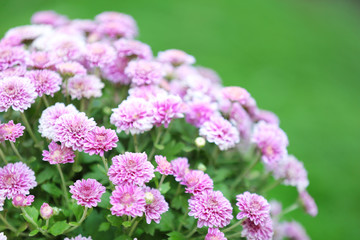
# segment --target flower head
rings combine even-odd
[[[110,197],[110,203],[112,206],[110,210],[112,215],[120,216],[125,215],[134,217],[138,216],[142,216],[145,211],[145,204],[146,206],[145,198],[145,194],[142,188],[135,185],[129,184],[123,184],[115,187],[115,189]]]
[[[48,68],[53,66],[60,61],[59,59],[55,58],[51,52],[43,51],[39,51],[35,52],[31,52],[30,56],[29,57],[29,65],[36,68],[43,69]]]
[[[175,180],[179,182],[184,180],[184,176],[191,170],[189,168],[190,166],[187,158],[180,157],[171,161],[171,165],[173,170],[173,175],[175,176]]]
[[[119,57],[122,58],[126,57],[129,58],[137,57],[140,59],[150,60],[152,57],[152,51],[149,45],[146,44],[136,40],[122,38],[114,42],[114,46]]]
[[[110,63],[110,62],[115,60],[115,51],[108,43],[98,42],[87,44],[85,56],[86,65],[90,67],[90,68],[97,67],[101,67],[105,65]]]
[[[24,51],[22,47],[17,47],[1,46],[0,44],[0,71],[6,70],[8,68],[12,67],[16,65],[25,65],[26,61],[26,54],[25,49]]]
[[[59,74],[53,71],[49,70],[34,70],[32,71],[28,71],[25,76],[29,78],[35,87],[36,92],[40,97],[44,94],[53,96],[56,92],[60,90],[60,86],[62,82],[62,79]]]
[[[101,197],[103,193],[105,193],[106,189],[103,185],[94,179],[90,179],[86,179],[78,180],[74,183],[75,184],[70,186],[70,191],[68,191],[72,194],[72,198],[77,200],[77,204],[83,206],[90,208],[98,206],[98,202],[101,202]]]
[[[223,233],[217,228],[209,228],[208,231],[207,235],[205,236],[205,240],[227,240],[227,239],[224,234],[225,233]]]
[[[249,240],[260,240],[258,239],[264,240],[268,240],[272,239],[273,233],[272,219],[269,217],[267,218],[266,218],[263,224],[259,224],[257,225],[249,219],[247,219],[242,223],[243,229],[241,233],[242,237],[246,237]]]
[[[222,89],[223,96],[227,99],[231,101],[239,102],[241,104],[247,104],[245,103],[249,100],[250,96],[249,92],[245,89],[240,87],[226,87]]]
[[[3,211],[3,207],[6,199],[6,191],[4,189],[0,189],[0,211]],[[1,237],[0,239],[1,240]]]
[[[71,61],[67,62],[62,62],[55,65],[56,70],[62,75],[65,76],[84,75],[86,74],[86,70],[84,66],[77,62],[74,62]]]
[[[63,91],[63,93],[66,94],[66,90],[72,99],[79,99],[79,100],[83,98],[99,97],[103,94],[102,93],[101,91],[104,86],[104,84],[99,78],[94,75],[77,75],[68,79],[67,86],[66,86],[64,82]]]
[[[161,95],[157,97],[152,101],[154,108],[154,115],[155,125],[158,126],[164,125],[166,129],[167,128],[171,120],[176,118],[180,118],[184,117],[182,109],[182,101],[180,97],[179,96],[171,95]]]
[[[181,50],[175,49],[171,49],[161,52],[159,52],[158,55],[157,60],[164,63],[169,63],[175,66],[180,66],[178,65],[186,64],[190,65],[195,63],[195,58]]]
[[[32,84],[30,79],[21,77],[12,76],[14,77],[7,77],[0,81],[0,112],[6,112],[11,106],[13,110],[22,112],[30,107],[32,103],[34,103],[37,96],[34,85]]]
[[[314,217],[318,214],[318,208],[314,200],[309,193],[305,190],[299,193],[300,202],[301,201],[306,212],[310,215]]]
[[[195,216],[193,217],[199,220],[197,224],[198,228],[205,226],[212,228],[220,228],[224,227],[229,224],[232,218],[233,218],[232,213],[232,208],[230,203],[223,195],[220,191],[206,190],[208,191],[203,191],[197,194],[192,196],[189,200],[189,210],[190,208],[189,216]]]
[[[308,240],[310,239],[302,225],[295,221],[290,221],[292,222],[282,222],[279,226],[277,230],[281,232],[281,239],[286,237],[286,238],[294,240]],[[280,239],[280,236],[279,238],[276,239]]]
[[[100,35],[109,37],[114,39],[122,37],[127,38],[133,38],[137,36],[138,32],[137,24],[134,19],[130,16],[122,13],[114,12],[104,12],[96,16],[95,20],[99,23],[98,28],[96,30]]]
[[[6,237],[2,231],[0,234],[0,240],[7,240],[7,235]]]
[[[170,162],[167,161],[166,157],[160,155],[156,155],[155,158],[155,160],[158,165],[155,171],[157,171],[164,175],[169,175],[173,174],[172,166],[171,166]]]
[[[139,60],[137,61],[131,61],[128,65],[125,70],[125,74],[131,79],[132,83],[136,85],[155,84],[159,83],[162,78],[164,74],[160,63],[159,63],[153,61]]]
[[[33,171],[25,164],[21,162],[17,162],[15,163],[10,163],[0,169],[0,190],[4,190],[5,194],[8,199],[12,198],[19,194],[25,195],[29,195],[29,190],[37,186],[37,183],[35,179],[35,175]]]
[[[209,175],[204,173],[203,171],[197,170],[190,170],[189,172],[185,174],[183,180],[179,183],[186,186],[185,191],[187,193],[197,194],[202,192],[206,190],[212,190],[213,188],[213,182]]]
[[[194,100],[196,101],[191,101],[186,103],[186,121],[191,124],[197,127],[201,127],[204,123],[210,120],[211,118],[215,113],[215,109],[216,109],[215,105],[210,103],[211,102],[200,100]]]
[[[117,142],[119,141],[115,131],[111,129],[106,129],[102,126],[103,127],[96,127],[85,136],[83,143],[83,149],[85,153],[89,153],[89,155],[98,154],[96,155],[104,156],[104,152],[108,151],[117,146]]]
[[[127,152],[124,154],[118,155],[112,158],[112,164],[109,169],[108,174],[109,178],[115,185],[122,184],[136,184],[141,186],[145,183],[150,181],[154,176],[154,168],[152,164],[148,160],[147,162],[147,157],[146,153],[135,153]]]
[[[261,196],[256,194],[252,194],[248,192],[244,192],[244,193],[236,196],[237,201],[236,205],[237,205],[240,211],[237,216],[237,219],[241,220],[239,219],[247,218],[252,221],[255,225],[264,224],[265,220],[270,217],[270,205],[265,198]]]
[[[126,68],[129,61],[127,58],[121,58],[117,57],[116,59],[108,64],[107,64],[101,68],[103,77],[113,83],[119,83],[125,85],[130,83],[131,81],[127,76],[125,73],[125,68]]]
[[[40,208],[40,214],[43,219],[48,219],[52,217],[50,216],[52,216],[54,212],[52,207],[47,203],[43,203],[41,207]]]
[[[64,240],[92,240],[92,237],[91,236],[87,237],[83,237],[80,233],[79,235],[75,237],[69,238],[65,237],[67,238],[64,238]]]
[[[160,223],[161,218],[161,214],[162,214],[168,211],[169,207],[163,195],[161,195],[160,191],[156,189],[152,189],[149,187],[144,187],[145,199],[146,200],[148,195],[148,199],[152,199],[150,201],[146,201],[145,209],[146,223],[150,224],[152,220],[157,223]]]
[[[74,151],[70,148],[66,147],[62,147],[62,146],[57,144],[56,142],[52,141],[49,145],[49,151],[43,150],[42,157],[43,155],[43,161],[47,161],[51,164],[60,164],[73,163],[74,161],[75,155]]]
[[[16,142],[16,139],[23,135],[25,127],[20,124],[21,123],[14,124],[13,120],[12,120],[7,123],[3,124],[0,124],[0,142],[6,140],[13,141],[11,142]]]
[[[58,26],[64,25],[69,21],[66,16],[62,15],[59,14],[53,11],[40,11],[38,12],[37,12],[32,16],[31,21],[32,24],[45,24],[50,25],[55,27]]]
[[[30,206],[34,200],[34,196],[32,195],[30,195],[26,196],[22,194],[17,194],[17,195],[13,197],[12,202],[13,206],[17,207],[21,207]]]

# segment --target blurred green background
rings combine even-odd
[[[97,14],[105,10],[118,11],[132,15],[137,20],[140,30],[140,40],[150,45],[154,52],[171,48],[182,49],[196,57],[198,64],[212,68],[218,72],[226,85],[238,85],[247,88],[256,99],[260,107],[274,111],[281,118],[281,126],[288,134],[290,141],[289,151],[303,161],[309,173],[310,183],[309,191],[314,197],[319,207],[319,215],[315,218],[306,215],[300,210],[291,215],[305,226],[312,239],[359,239],[360,235],[360,163],[359,159],[360,153],[360,94],[360,5],[345,1],[307,1],[293,0],[273,1],[265,0],[213,1],[208,0],[186,1],[167,1],[131,0],[127,1],[97,0],[63,0],[59,1],[39,0],[0,0],[0,36],[9,28],[29,23],[31,15],[36,11],[52,9],[73,18],[92,18]],[[293,188],[281,187],[272,191],[270,195],[282,199],[285,204],[289,204],[297,197]]]

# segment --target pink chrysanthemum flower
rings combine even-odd
[[[165,95],[167,94],[166,90],[163,89],[155,85],[143,85],[141,86],[135,86],[129,89],[128,94],[129,92],[129,97],[127,98],[142,98],[148,101],[149,101],[155,98],[160,95]]]
[[[115,60],[115,51],[112,46],[111,46],[107,43],[100,42],[96,42],[94,43],[88,44],[86,48],[86,52],[84,56],[85,57],[86,65],[90,67],[90,68],[97,67],[101,67]]]
[[[47,108],[43,111],[41,116],[39,120],[39,127],[38,131],[40,132],[43,137],[54,140],[55,136],[55,124],[57,119],[61,116],[65,114],[72,113],[78,113],[78,110],[71,104],[67,106],[66,106],[62,103],[56,103],[56,104]]]
[[[207,101],[199,100],[194,100],[196,101],[191,101],[186,103],[186,121],[191,124],[197,127],[201,127],[205,122],[209,121],[211,117],[215,114],[216,110],[216,106],[213,104]]]
[[[90,208],[98,206],[98,202],[101,202],[101,197],[103,193],[105,193],[106,189],[103,185],[94,179],[90,179],[86,179],[78,180],[74,183],[75,184],[70,186],[70,191],[68,191],[72,194],[72,198],[77,200],[77,204],[83,206]]]
[[[0,169],[0,190],[4,190],[7,198],[9,199],[19,194],[27,195],[29,194],[29,190],[37,186],[37,183],[35,179],[35,175],[33,171],[25,164],[21,162],[14,163],[10,163]]]
[[[155,84],[159,83],[164,75],[164,73],[162,69],[161,64],[157,62],[144,60],[139,60],[135,61],[131,61],[128,65],[125,70],[125,74],[130,78],[133,84],[138,85]]]
[[[70,147],[74,150],[83,151],[83,140],[92,129],[95,128],[96,124],[93,118],[89,118],[82,112],[78,113],[72,113],[64,114],[57,119],[55,123],[55,128],[54,126],[55,133],[54,140],[62,143],[62,146]]]
[[[305,210],[308,214],[314,217],[318,214],[318,208],[314,200],[311,196],[307,191],[303,191],[299,193],[299,197],[301,202],[302,203]]]
[[[183,112],[182,106],[183,102],[179,96],[171,95],[160,95],[155,98],[152,102],[152,103],[154,107],[154,115],[155,125],[158,126],[164,125],[165,128],[167,128],[172,119],[179,118],[183,118],[184,116],[182,112]]]
[[[70,148],[66,147],[62,147],[62,146],[57,144],[56,142],[52,141],[49,145],[49,151],[43,150],[42,157],[43,155],[43,161],[47,161],[51,164],[60,164],[73,163],[74,161],[75,155],[74,151]]]
[[[29,57],[29,66],[31,66],[35,68],[42,69],[49,68],[53,66],[57,63],[58,63],[59,59],[53,57],[53,56],[54,55],[49,52],[43,51],[40,51],[36,52],[31,52],[31,53]]]
[[[52,27],[47,25],[24,25],[26,26],[21,26],[13,28],[6,32],[4,39],[5,38],[11,38],[15,37],[19,38],[22,43],[26,42],[27,41],[31,41],[37,38],[42,35],[51,33],[52,29]]]
[[[116,144],[119,140],[117,136],[115,131],[111,129],[106,129],[106,128],[102,126],[103,127],[96,127],[85,136],[83,143],[83,148],[84,152],[90,154],[88,155],[98,154],[96,155],[104,156],[104,152],[106,152],[117,146],[117,144]]]
[[[51,218],[52,214],[53,216],[54,211],[52,207],[47,203],[43,203],[41,207],[40,208],[40,214],[43,219],[47,219]]]
[[[63,62],[55,65],[56,70],[62,75],[65,76],[84,75],[86,74],[86,70],[84,66],[77,62]]]
[[[242,194],[240,194],[236,196],[237,201],[236,205],[237,205],[240,211],[241,212],[237,214],[236,218],[240,220],[240,219],[247,218],[251,220],[256,225],[260,225],[264,224],[266,219],[269,218],[270,214],[270,205],[267,200],[263,197],[254,193],[253,194],[249,192],[245,192]]]
[[[81,59],[86,51],[85,44],[85,43],[81,37],[76,36],[76,33],[64,34],[58,33],[58,35],[48,35],[53,37],[54,38],[50,38],[49,41],[47,48],[50,49],[54,57],[63,61],[77,61]]]
[[[77,237],[67,238],[67,237],[63,239],[66,240],[92,240],[92,237],[91,236],[87,237],[83,237],[80,233],[79,235],[75,236]]]
[[[183,180],[179,183],[186,186],[185,190],[186,193],[197,194],[202,192],[206,190],[212,190],[213,188],[213,182],[209,175],[204,173],[203,171],[197,170],[190,170],[189,172],[185,174]]]
[[[0,44],[0,71],[2,71],[8,68],[12,67],[16,65],[25,65],[26,61],[26,54],[25,49],[24,51],[22,47],[17,47],[1,46]]]
[[[206,226],[212,228],[220,228],[224,227],[230,223],[231,219],[233,219],[232,212],[232,208],[230,203],[223,195],[220,191],[215,191],[209,190],[207,191],[202,191],[202,192],[192,196],[188,201],[189,203],[189,210],[190,208],[189,216],[194,216],[195,219],[198,219],[197,227],[200,228]]]
[[[114,46],[119,57],[122,58],[126,57],[131,59],[135,57],[138,57],[139,59],[150,60],[152,57],[152,51],[149,45],[146,44],[136,40],[128,39],[120,39],[115,42],[114,41]]]
[[[169,175],[173,174],[173,172],[172,168],[171,163],[167,161],[166,157],[160,155],[156,155],[155,158],[155,160],[158,165],[156,169],[154,170],[164,175]]]
[[[272,221],[270,217],[266,218],[264,222],[265,223],[257,225],[249,219],[247,219],[242,223],[243,229],[241,233],[242,237],[246,237],[246,239],[251,240],[268,240],[272,239],[273,234],[273,230]]]
[[[115,60],[101,68],[103,77],[113,83],[119,83],[125,85],[129,84],[131,81],[127,76],[125,73],[125,68],[126,68],[129,61],[127,58],[119,58],[119,57],[115,59]]]
[[[297,187],[298,191],[304,191],[309,184],[309,181],[307,176],[307,172],[302,162],[298,160],[293,156],[292,155],[288,155],[287,157],[283,159],[277,164],[275,166],[273,169],[273,173],[275,178],[278,179],[284,179],[283,184]]]
[[[16,142],[16,139],[23,135],[25,127],[20,124],[21,123],[14,124],[13,120],[12,120],[7,123],[4,124],[0,124],[0,132],[1,136],[0,138],[0,142],[6,140],[13,141],[11,142]]]
[[[0,211],[3,211],[3,207],[6,199],[6,191],[2,189],[0,189]],[[1,240],[1,237],[0,239]]]
[[[175,180],[179,182],[183,181],[184,180],[184,176],[191,170],[189,168],[190,166],[188,162],[188,159],[183,157],[179,157],[171,161],[171,165],[173,170],[173,175],[175,176]]]
[[[22,77],[7,77],[0,81],[0,112],[6,112],[11,106],[13,110],[22,112],[30,107],[32,103],[34,103],[37,96],[34,85],[31,83],[30,79]]]
[[[223,118],[220,116],[213,116],[209,121],[205,122],[199,131],[200,135],[206,138],[208,142],[212,142],[216,144],[219,148],[219,149],[223,151],[233,147],[238,143],[239,143],[240,139],[238,130],[227,120]]]
[[[255,125],[252,137],[252,143],[253,141],[262,152],[262,159],[266,165],[271,165],[278,162],[282,159],[287,156],[287,151],[286,147],[288,146],[288,140],[287,136],[284,131],[277,126],[273,124],[269,124],[263,121],[262,121]]]
[[[128,135],[129,131],[132,134],[139,134],[150,130],[153,126],[154,119],[153,114],[154,110],[152,104],[141,98],[130,98],[125,100],[115,109],[113,109],[113,113],[110,118],[110,122],[117,127],[117,132],[125,131]]]
[[[234,87],[224,87],[222,90],[223,96],[227,99],[231,101],[238,102],[241,104],[245,104],[248,100],[250,98],[250,94],[249,93],[246,89],[240,87],[236,87],[232,86]]]
[[[118,155],[112,158],[112,164],[109,169],[108,174],[109,178],[111,182],[116,185],[121,184],[137,184],[141,186],[150,181],[154,176],[154,168],[152,164],[148,160],[147,162],[147,157],[146,153],[135,153],[127,152],[124,154]]]
[[[26,66],[24,65],[17,65],[10,68],[8,68],[2,71],[0,71],[0,79],[6,78],[9,77],[15,77],[13,76],[23,77],[26,73]]]
[[[217,73],[212,69],[200,66],[197,66],[196,68],[199,74],[205,78],[210,80],[212,83],[217,84],[221,84],[221,79]]]
[[[36,12],[31,18],[31,23],[34,24],[45,24],[50,25],[55,27],[59,26],[64,25],[69,21],[66,16],[62,15],[59,14],[53,11],[38,11],[40,12]]]
[[[233,122],[239,131],[241,138],[249,140],[248,139],[250,138],[251,134],[252,121],[250,117],[244,108],[238,103],[233,103],[231,108],[230,117],[230,121]]]
[[[282,211],[282,204],[279,202],[275,200],[272,200],[269,202],[270,206],[270,213],[272,217],[275,217],[279,215]]]
[[[138,30],[136,22],[131,16],[121,13],[115,12],[104,12],[96,16],[95,20],[99,22],[101,22],[100,23],[97,30],[96,31],[100,33],[102,35],[108,36],[111,38],[118,38],[122,37],[129,38],[133,38],[137,36],[138,32]]]
[[[171,49],[161,52],[158,53],[157,60],[164,63],[169,63],[175,66],[180,66],[178,65],[186,64],[190,65],[195,63],[195,58],[181,50],[175,49]]]
[[[165,200],[164,196],[162,195],[161,194],[159,190],[150,188],[151,187],[145,187],[143,190],[145,194],[145,199],[146,203],[145,208],[145,215],[147,224],[150,224],[152,220],[157,223],[160,223],[161,218],[161,214],[167,212],[169,208],[168,204]]]
[[[102,96],[102,91],[101,91],[104,86],[104,84],[97,76],[93,75],[78,75],[68,79],[67,84],[67,90],[72,99],[79,99],[83,98],[100,97]],[[66,86],[64,82],[63,89],[63,93],[66,94]]]
[[[13,206],[18,207],[23,207],[30,206],[34,200],[35,197],[32,195],[24,196],[26,195],[21,194],[17,194],[17,195],[13,197],[12,202]]]
[[[115,187],[115,189],[110,197],[110,203],[112,206],[110,210],[112,215],[120,216],[125,215],[134,217],[139,216],[141,217],[145,211],[145,204],[146,206],[145,195],[143,189],[135,185],[129,184],[122,184],[124,185],[119,185]]]
[[[208,231],[207,235],[205,236],[205,240],[227,240],[227,239],[224,234],[225,233],[223,233],[217,228],[209,228]]]
[[[280,233],[281,231],[281,236],[282,237],[278,236],[275,239],[279,240],[285,238],[287,238],[293,240],[310,240],[310,239],[302,225],[295,221],[290,221],[292,222],[285,222],[281,223],[279,227],[278,226]],[[275,234],[278,235],[277,233]]]
[[[54,96],[54,92],[55,93],[60,90],[60,86],[62,82],[62,79],[59,74],[53,71],[49,70],[34,70],[32,71],[28,71],[25,76],[30,79],[34,86],[35,86],[35,90],[40,97],[44,94]]]
[[[256,121],[264,121],[270,124],[272,124],[279,125],[280,121],[276,114],[275,114],[272,112],[264,110],[261,110],[259,109],[254,117]]]

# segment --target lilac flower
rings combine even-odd
[[[22,77],[7,77],[0,81],[0,112],[6,112],[11,106],[13,110],[23,112],[30,107],[32,103],[34,103],[37,96],[34,85],[31,83],[30,79]]]
[[[184,176],[191,170],[189,168],[190,166],[187,158],[180,157],[171,161],[172,171],[173,169],[173,175],[175,176],[175,180],[179,182],[183,181],[184,180]]]
[[[65,237],[67,238],[64,238],[64,240],[92,240],[92,237],[91,236],[87,237],[83,237],[80,233],[79,235],[75,237],[69,238]]]
[[[225,233],[223,233],[217,228],[208,228],[208,232],[206,236],[205,235],[205,240],[227,240],[227,239],[224,234]]]
[[[121,216],[126,215],[134,217],[139,216],[141,217],[145,211],[145,204],[146,206],[145,195],[143,189],[135,185],[127,184],[122,184],[124,185],[119,185],[115,187],[115,189],[110,197],[110,203],[112,206],[110,210],[112,215]]]
[[[0,71],[0,79],[3,79],[9,77],[23,77],[25,75],[26,71],[26,66],[24,65],[17,65],[10,68],[8,68],[2,71]]]
[[[77,200],[77,204],[83,206],[90,208],[98,206],[98,202],[101,202],[101,197],[103,193],[105,193],[106,189],[103,185],[94,179],[90,179],[86,179],[78,180],[74,183],[75,184],[70,186],[70,191],[68,191],[72,194],[72,198]]]
[[[113,61],[108,64],[107,64],[101,68],[103,77],[113,83],[119,83],[125,85],[130,83],[131,81],[127,76],[125,73],[125,69],[127,66],[129,60],[126,58],[120,58],[118,57]]]
[[[9,199],[19,194],[27,195],[29,194],[29,190],[37,186],[37,183],[35,179],[35,175],[33,171],[25,164],[21,162],[14,163],[10,163],[0,169],[0,190],[4,190],[7,198]]]
[[[112,164],[109,169],[108,174],[109,178],[115,185],[122,184],[136,184],[141,186],[150,181],[154,176],[154,168],[152,164],[148,160],[147,162],[147,157],[146,153],[133,153],[127,152],[124,154],[118,155],[112,158]]]
[[[161,194],[159,190],[150,188],[151,187],[145,187],[144,189],[146,205],[145,206],[145,213],[146,221],[149,225],[150,224],[152,220],[157,223],[160,223],[161,218],[161,214],[167,212],[169,208],[168,204],[165,200],[164,196],[162,195]]]
[[[304,190],[305,191],[300,192],[299,195],[300,201],[301,201],[306,212],[310,215],[314,217],[318,214],[318,208],[314,200],[308,192]]]
[[[59,26],[64,25],[69,21],[66,16],[62,15],[59,14],[53,11],[41,11],[37,12],[32,16],[31,21],[32,24],[47,24],[55,27]]]
[[[75,35],[71,36],[69,35],[71,34],[61,34],[60,32],[60,34],[53,36],[47,44],[46,48],[50,49],[54,57],[61,60],[62,61],[76,63],[73,61],[77,61],[81,59],[86,51],[86,47],[85,43],[82,38]]]
[[[154,111],[153,107],[150,103],[145,100],[141,98],[130,98],[125,100],[115,109],[113,109],[113,113],[110,118],[110,122],[117,127],[117,132],[124,131],[128,134],[129,132],[132,134],[137,134],[145,132],[150,130],[153,126],[154,119],[153,115],[153,111]]]
[[[249,139],[251,134],[252,121],[250,117],[244,108],[238,103],[233,103],[231,108],[230,117],[230,121],[234,123],[238,130],[239,130],[241,138],[245,139]]]
[[[13,120],[12,120],[7,123],[3,124],[0,124],[0,142],[7,140],[14,142],[16,142],[16,139],[23,135],[25,127],[20,124],[21,123],[14,124]]]
[[[25,49],[24,51],[22,47],[17,47],[1,46],[0,44],[0,71],[6,70],[8,68],[12,67],[16,65],[25,65],[26,61],[26,54]]]
[[[56,142],[52,141],[49,145],[49,151],[43,150],[42,157],[43,155],[43,161],[47,161],[51,164],[60,164],[73,163],[74,161],[75,155],[74,151],[70,148],[66,147],[62,147],[62,146],[57,144]]]
[[[271,240],[273,235],[273,230],[272,221],[270,217],[269,217],[265,219],[263,224],[259,224],[257,225],[249,219],[247,219],[242,223],[243,229],[241,233],[242,237],[246,237],[246,239],[251,240]]]
[[[185,174],[183,180],[179,183],[186,186],[185,191],[187,193],[197,194],[202,192],[206,190],[212,190],[213,188],[213,182],[209,175],[204,173],[203,171],[197,170],[190,170],[189,172]]]
[[[96,67],[100,67],[105,66],[105,65],[110,63],[115,60],[115,51],[109,44],[101,42],[96,42],[87,45],[86,50],[85,56],[86,65],[90,67],[91,68]]]
[[[40,97],[44,94],[54,96],[54,92],[55,93],[60,90],[60,86],[62,82],[62,79],[59,74],[53,71],[49,70],[34,70],[32,71],[28,71],[25,76],[30,79],[34,86],[35,86],[35,90]]]
[[[54,212],[52,207],[47,203],[43,203],[41,207],[40,208],[40,214],[42,218],[46,220],[52,217],[52,216]]]
[[[238,102],[241,104],[246,104],[246,103],[250,97],[250,95],[246,89],[239,87],[224,87],[222,90],[223,96],[227,99],[231,101]]]
[[[159,83],[162,78],[164,74],[162,68],[161,69],[161,64],[153,61],[139,60],[135,61],[131,61],[128,65],[125,70],[125,74],[131,79],[132,83],[136,85],[155,84]]]
[[[6,199],[6,191],[4,189],[0,189],[0,211],[3,211],[3,207]],[[0,239],[1,240],[1,237]]]
[[[111,129],[106,129],[102,126],[103,127],[96,127],[85,136],[83,143],[83,149],[85,153],[89,153],[89,155],[98,154],[96,155],[104,156],[104,152],[108,151],[117,146],[117,142],[119,141],[115,131]]]
[[[195,63],[195,58],[181,50],[174,49],[170,49],[162,52],[159,52],[158,55],[157,60],[164,63],[169,63],[175,66],[180,66],[178,65],[186,64],[190,65]]]
[[[278,117],[277,116],[277,115],[272,112],[264,110],[259,110],[256,112],[255,119],[257,121],[265,121],[267,123],[272,124],[279,125],[280,122]]]
[[[26,195],[21,194],[17,194],[17,195],[13,197],[12,202],[13,206],[18,207],[23,207],[30,206],[34,200],[34,196],[32,195],[24,196]]]
[[[0,234],[0,240],[7,240],[7,235],[6,237],[2,231]]]
[[[70,62],[62,62],[55,65],[56,70],[57,70],[61,75],[66,76],[82,75],[86,74],[86,70],[84,66],[77,62],[73,62],[69,61]]]
[[[241,219],[246,218],[252,221],[256,225],[263,225],[265,222],[268,217],[269,219],[270,213],[270,205],[265,198],[261,196],[254,193],[252,194],[248,192],[244,192],[244,193],[236,196],[237,201],[236,205],[237,205],[240,211],[237,216],[236,218],[240,220]]]
[[[9,39],[14,38],[18,38],[23,43],[27,41],[31,41],[41,36],[42,35],[51,33],[52,29],[52,27],[47,25],[24,25],[26,26],[21,26],[13,28],[6,32],[4,39],[5,38]]]
[[[290,221],[292,222],[284,222],[279,225],[277,231],[281,232],[280,234],[276,233],[276,239],[274,235],[274,239],[280,240],[281,239],[286,238],[284,237],[294,240],[310,240],[310,239],[305,230],[299,223],[295,221]]]
[[[194,216],[194,218],[198,219],[197,227],[200,228],[206,226],[212,228],[218,227],[222,228],[229,224],[232,218],[233,218],[232,213],[232,208],[230,203],[223,195],[220,191],[207,190],[192,196],[188,201],[189,203],[189,210],[190,208],[189,216]]]
[[[138,57],[139,59],[150,60],[152,57],[152,51],[149,45],[146,44],[136,40],[128,39],[124,39],[122,38],[114,42],[114,46],[119,57],[121,58],[128,57],[126,58],[131,58]]]
[[[76,75],[76,76],[69,78],[67,82],[67,88],[64,82],[63,89],[63,93],[66,94],[66,90],[69,95],[70,95],[72,99],[79,99],[86,98],[88,99],[92,97],[97,98],[95,97],[99,97],[103,96],[101,91],[104,86],[104,84],[97,76],[93,75]]]
[[[235,127],[231,125],[231,123],[225,119],[219,116],[213,116],[209,121],[205,122],[199,131],[200,135],[206,138],[208,142],[212,142],[214,143],[223,151],[233,147],[240,141],[239,133]]]
[[[154,107],[154,115],[155,125],[158,126],[164,125],[165,128],[167,128],[171,120],[176,118],[180,118],[184,117],[183,112],[182,105],[182,101],[179,96],[169,95],[163,95],[156,97],[152,102],[152,103]]]
[[[122,37],[127,38],[131,38],[129,39],[136,37],[138,33],[138,30],[137,25],[134,19],[130,16],[122,13],[114,12],[104,12],[96,16],[95,21],[99,22],[99,26],[97,30],[95,30],[101,34],[102,35],[108,36],[111,38],[118,38]]]
[[[149,101],[161,95],[166,95],[167,93],[165,90],[155,85],[143,85],[141,86],[135,86],[129,89],[129,97],[127,98],[142,98],[148,101]]]
[[[171,166],[170,162],[167,161],[166,157],[160,155],[156,155],[155,158],[155,160],[158,165],[156,169],[154,170],[164,175],[169,175],[173,174],[172,166]]]
[[[207,101],[199,100],[194,100],[196,101],[191,101],[186,103],[186,112],[185,110],[186,116],[186,121],[191,124],[199,128],[200,127],[206,122],[209,121],[216,111],[216,106],[213,104]]]
[[[217,84],[221,84],[221,79],[217,73],[212,69],[200,66],[197,66],[196,68],[199,74],[205,78],[210,80],[212,83]]]

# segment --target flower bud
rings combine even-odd
[[[146,204],[150,204],[154,202],[154,195],[150,192],[146,192],[145,194],[145,198]]]
[[[40,209],[40,214],[43,219],[49,219],[53,214],[54,213],[53,208],[46,203],[43,203]]]
[[[203,163],[199,163],[197,167],[198,170],[205,172],[207,168],[206,167]]]
[[[52,207],[53,211],[54,216],[55,215],[58,215],[62,210],[61,209],[56,207]]]
[[[13,198],[12,203],[15,207],[21,207],[30,206],[31,204],[34,200],[34,196],[32,195],[27,196],[20,194],[17,195]]]
[[[199,148],[201,148],[205,146],[206,142],[204,138],[202,137],[197,137],[195,140],[195,145]]]

